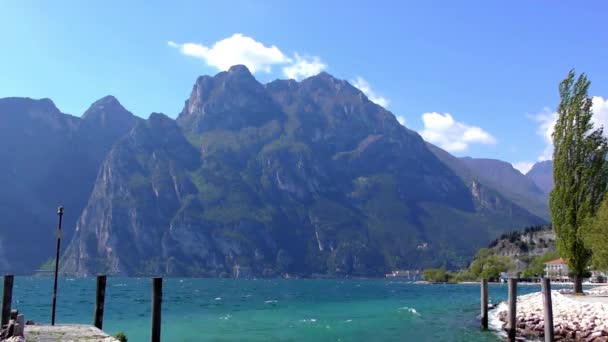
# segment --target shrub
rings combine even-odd
[[[123,342],[128,342],[128,340],[127,335],[123,332],[119,332],[114,336],[118,341]]]

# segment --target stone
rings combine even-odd
[[[24,336],[24,333],[25,319],[23,314],[18,314],[17,317],[15,328],[14,336]]]
[[[15,323],[14,327],[14,331],[13,336],[23,337],[24,333],[24,326],[18,323]]]

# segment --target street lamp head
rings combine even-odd
[[[58,215],[62,215],[63,214],[63,210],[64,210],[63,206],[59,206],[61,207],[58,207],[58,212],[57,210]]]

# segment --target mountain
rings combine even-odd
[[[459,160],[474,174],[476,178],[497,191],[514,203],[534,214],[548,221],[550,219],[547,194],[537,186],[535,182],[517,170],[509,163],[494,159],[474,158],[466,157]]]
[[[548,195],[552,190],[554,186],[553,179],[553,164],[551,160],[544,161],[535,163],[528,173],[527,172],[526,177],[533,181],[544,193]]]
[[[0,229],[0,270],[21,274],[30,272],[55,255],[55,231],[57,224],[56,210],[59,205],[65,205],[64,226],[64,238],[69,242],[77,219],[85,205],[93,187],[99,167],[110,147],[135,124],[136,118],[122,107],[114,97],[106,97],[93,104],[81,118],[61,113],[50,99],[35,100],[27,98],[0,98],[0,143],[3,147],[0,151],[0,188],[0,215],[2,222]]]
[[[512,215],[507,219],[512,220],[518,217],[521,217],[532,212],[528,206],[517,204],[517,197],[512,196],[510,192],[502,193],[500,185],[497,186],[493,178],[489,177],[477,167],[471,158],[457,158],[431,143],[427,143],[428,148],[432,152],[459,177],[470,190],[477,203],[477,205],[488,210],[493,210],[499,213],[509,213]],[[508,163],[496,160],[491,160],[491,163],[495,163],[508,170]],[[515,184],[521,177],[515,175]],[[541,222],[544,218],[537,217]]]
[[[258,276],[298,275],[367,276],[383,275],[388,269],[436,266],[461,267],[480,246],[516,226],[543,223],[543,219],[512,202],[491,188],[470,183],[434,154],[418,134],[400,125],[393,114],[372,102],[357,88],[324,72],[299,82],[292,80],[277,80],[264,85],[258,82],[244,66],[235,66],[214,76],[199,76],[176,121],[158,112],[139,122],[112,146],[102,162],[89,199],[76,225],[76,232],[63,258],[63,273],[89,276],[98,272],[123,275]]]

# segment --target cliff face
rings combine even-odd
[[[107,97],[95,103],[81,118],[61,113],[50,99],[35,100],[27,98],[0,98],[0,157],[0,215],[2,222],[0,229],[0,270],[20,274],[31,272],[54,255],[55,246],[56,210],[60,204],[66,207],[64,218],[64,237],[70,240],[76,222],[91,193],[99,167],[112,145],[134,125],[137,119],[127,111],[113,97]]]
[[[140,123],[114,145],[103,162],[90,198],[78,222],[76,233],[64,257],[63,272],[82,275],[100,272],[135,275],[156,274],[218,276],[245,275],[274,276],[286,273],[372,276],[384,274],[388,269],[445,265],[458,267],[491,238],[515,226],[538,223],[543,220],[505,199],[489,188],[472,187],[433,153],[416,133],[401,126],[391,113],[368,100],[360,91],[344,81],[323,73],[300,82],[278,80],[265,85],[259,84],[244,66],[236,66],[225,72],[199,78],[176,121],[156,113]]]
[[[513,232],[504,235],[490,244],[490,248],[493,254],[510,257],[515,262],[516,272],[521,272],[529,266],[531,260],[535,257],[541,256],[550,251],[556,251],[556,237],[554,231],[549,227],[543,226],[539,226],[526,229],[522,232]]]
[[[500,193],[514,203],[536,215],[548,221],[550,217],[548,205],[548,194],[538,187],[536,183],[531,179],[522,174],[509,163],[500,160],[480,158],[468,158],[458,158],[475,176],[477,179]]]

